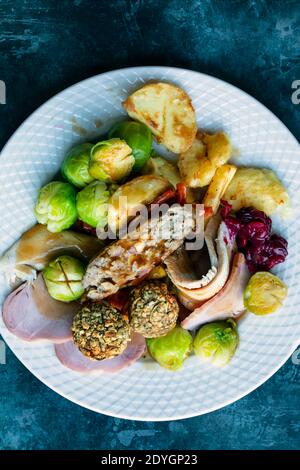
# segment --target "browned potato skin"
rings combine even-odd
[[[144,123],[149,127],[159,143],[163,144],[171,151],[175,153],[180,153],[185,151],[191,146],[197,132],[195,112],[189,97],[182,89],[174,85],[159,82],[146,85],[135,92],[126,99],[123,105],[130,117]]]
[[[180,155],[178,166],[183,182],[188,186],[192,188],[200,188],[209,185],[216,171],[216,169],[226,163],[230,158],[232,150],[230,142],[225,133],[221,132],[212,135],[204,133],[198,132],[195,140],[190,148],[185,152]]]

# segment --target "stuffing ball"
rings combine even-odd
[[[153,338],[165,335],[176,326],[179,310],[179,306],[175,296],[169,293],[167,283],[156,281],[147,281],[132,290],[129,299],[129,312],[130,324],[133,330],[148,338]]]
[[[125,350],[130,339],[130,327],[128,322],[121,313],[106,302],[99,303],[86,303],[75,316],[73,321],[72,330],[74,342],[82,353],[89,358],[98,360],[109,359],[119,355]]]

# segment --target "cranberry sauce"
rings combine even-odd
[[[241,209],[234,214],[231,210],[231,206],[227,201],[222,201],[221,215],[228,229],[229,233],[232,238],[236,238],[236,242],[239,250],[244,253],[250,273],[258,271],[268,271],[278,264],[284,262],[288,252],[287,248],[288,244],[284,238],[276,234],[271,234],[272,224],[272,220],[263,212],[251,207],[246,207]]]

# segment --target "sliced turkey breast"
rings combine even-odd
[[[185,307],[192,310],[202,302],[204,302],[215,295],[220,291],[225,284],[229,275],[231,259],[235,248],[235,243],[231,238],[225,223],[221,221],[220,215],[216,215],[210,219],[204,233],[205,245],[202,249],[195,252],[187,252],[184,247],[180,248],[165,260],[167,271],[172,281],[177,288],[179,297]]]
[[[224,287],[213,297],[194,310],[190,315],[181,322],[181,326],[186,329],[193,330],[206,323],[219,320],[223,320],[229,318],[237,318],[245,312],[243,297],[244,291],[250,276],[243,254],[237,253],[234,257],[231,272],[228,280]]]

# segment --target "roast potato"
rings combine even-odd
[[[223,132],[218,132],[214,134],[201,133],[202,140],[206,147],[206,153],[211,163],[216,167],[218,167],[224,164],[230,159],[232,151],[232,147],[229,139],[227,135]]]
[[[178,167],[177,165],[168,161],[164,158],[157,155],[158,156],[151,157],[147,164],[145,166],[143,170],[143,174],[151,174],[155,175],[160,176],[167,179],[175,189],[177,184],[181,182],[181,179]],[[187,190],[186,197],[187,203],[192,203],[198,200],[198,196],[197,191],[193,189],[188,187]]]
[[[231,155],[231,145],[229,139],[222,131],[212,135],[199,132],[191,147],[180,155],[178,166],[182,180],[189,187],[195,188],[207,186],[211,181],[217,168],[227,162]]]
[[[156,139],[159,143],[163,144],[166,148],[175,153],[180,153],[184,152],[191,146],[197,132],[195,113],[189,97],[181,88],[170,84],[158,82],[149,84],[144,86],[129,96],[123,104],[130,117],[145,124],[150,128]]]
[[[108,219],[108,223],[111,228],[116,228],[117,231],[130,218],[135,216],[138,209],[141,205],[148,205],[153,201],[161,194],[171,186],[167,180],[161,177],[153,175],[145,175],[137,177],[122,185],[117,189],[111,197],[109,202]],[[126,197],[126,200],[122,199]]]
[[[257,168],[238,168],[235,175],[222,198],[232,205],[233,210],[237,210],[243,207],[252,206],[264,212],[269,216],[278,210],[284,216],[289,214],[289,197],[287,192],[275,173],[271,169]]]
[[[212,210],[211,215],[215,215],[218,210],[221,200],[227,188],[235,174],[237,169],[234,165],[223,165],[217,169],[208,187],[202,203],[203,203],[205,207],[210,207]]]
[[[151,157],[143,169],[143,174],[150,174],[162,177],[166,179],[176,188],[176,186],[181,180],[181,179],[177,165],[174,164],[159,156],[154,156],[156,157]]]

